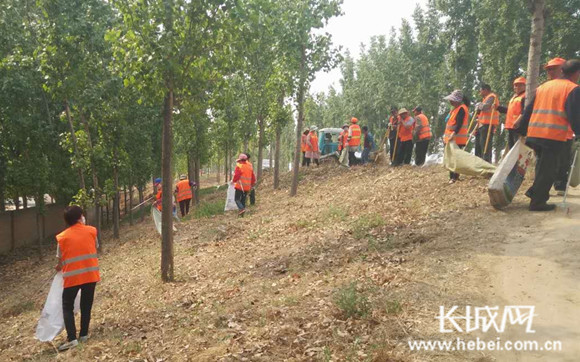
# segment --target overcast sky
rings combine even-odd
[[[344,0],[342,7],[344,15],[340,17],[331,19],[326,29],[332,36],[333,44],[343,46],[343,51],[347,49],[356,59],[360,52],[360,43],[368,44],[373,35],[388,35],[391,27],[399,28],[403,17],[412,22],[412,13],[418,3],[425,9],[426,0]],[[328,73],[319,72],[311,85],[311,93],[316,93],[322,91],[327,92],[330,85],[334,85],[338,90],[339,86],[340,71],[336,69]]]

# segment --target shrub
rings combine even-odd
[[[361,318],[366,316],[371,310],[371,305],[366,294],[357,290],[357,282],[353,282],[339,289],[338,289],[334,296],[334,301],[336,305],[342,313],[345,318]]]

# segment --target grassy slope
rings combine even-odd
[[[280,190],[272,191],[269,175],[258,191],[258,205],[242,220],[231,214],[189,219],[177,226],[175,257],[176,283],[162,284],[159,277],[160,240],[149,220],[132,228],[124,227],[120,242],[107,241],[105,252],[101,257],[102,281],[98,286],[91,327],[92,339],[86,346],[58,356],[65,360],[245,360],[268,361],[289,360],[464,361],[479,358],[441,353],[411,354],[406,346],[407,338],[439,337],[433,318],[441,304],[460,301],[464,304],[482,299],[484,295],[466,290],[460,281],[466,272],[462,268],[472,246],[459,244],[471,236],[462,227],[473,227],[473,218],[497,219],[501,217],[487,205],[486,180],[471,179],[449,186],[446,172],[439,168],[381,167],[346,170],[328,166],[303,172],[298,197],[288,198],[289,178],[285,175]],[[38,262],[33,258],[23,258],[0,267],[0,330],[0,360],[53,360],[56,354],[52,346],[34,341],[33,332],[48,286],[37,292],[51,272],[53,260]],[[226,193],[221,190],[204,196],[204,203],[213,204],[221,203]],[[55,342],[63,341],[64,332]]]

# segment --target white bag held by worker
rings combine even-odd
[[[238,210],[237,203],[236,205],[235,198],[235,189],[234,185],[230,183],[228,187],[226,200],[225,204],[224,211],[227,211]]]
[[[488,187],[488,192],[491,204],[494,208],[499,209],[503,208],[510,204],[515,196],[523,181],[528,167],[533,157],[533,151],[519,139],[516,143],[499,164],[496,171],[490,180]]]
[[[574,164],[572,166],[571,171],[572,173],[570,179],[570,186],[573,187],[577,187],[580,183],[580,142],[576,142],[573,146],[572,160],[576,159],[575,160]],[[575,158],[575,156],[577,152],[579,153]]]
[[[453,141],[445,145],[443,165],[449,171],[463,175],[474,176],[490,176],[494,174],[496,167],[482,159],[468,152],[464,151]]]
[[[443,155],[437,154],[432,154],[428,156],[427,156],[425,161],[422,167],[427,167],[433,165],[439,165],[443,163]]]
[[[158,210],[156,206],[154,204],[151,208],[152,218],[154,222],[157,232],[158,230],[159,235],[162,235],[162,212]],[[174,224],[173,227],[173,232],[177,231],[177,230]]]
[[[38,323],[35,336],[40,341],[45,342],[52,341],[64,328],[64,322],[62,304],[62,297],[64,286],[64,281],[62,272],[58,272],[54,278]],[[74,308],[74,312],[77,313],[80,309],[80,293],[75,297]]]

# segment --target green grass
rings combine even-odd
[[[358,240],[365,238],[369,235],[369,231],[376,228],[384,225],[385,223],[384,219],[380,216],[371,214],[372,215],[364,215],[358,218],[354,223],[352,231],[353,233],[353,237]]]
[[[223,214],[224,210],[225,202],[223,199],[218,201],[210,202],[202,202],[194,209],[193,216],[195,218],[205,218],[210,217],[215,215],[219,215]]]
[[[330,205],[328,209],[324,214],[325,218],[330,219],[334,221],[345,221],[348,216],[348,211],[344,210],[343,208],[332,205]]]
[[[402,306],[399,301],[395,300],[387,300],[385,303],[385,312],[388,314],[397,314],[401,312],[402,310]]]
[[[366,293],[357,289],[357,282],[353,282],[342,287],[335,292],[334,299],[335,304],[345,318],[362,318],[368,315],[372,308],[371,304]]]
[[[215,193],[219,191],[223,191],[227,190],[228,186],[227,184],[223,184],[225,185],[221,185],[218,187],[214,186],[203,188],[200,189],[196,191],[200,197],[210,195]]]

